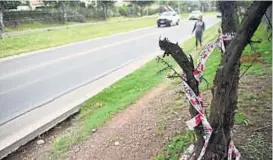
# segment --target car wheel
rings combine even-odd
[[[160,24],[158,24],[157,27],[160,28]]]
[[[179,19],[176,24],[177,25],[179,25]]]
[[[173,26],[173,22],[172,20],[169,24],[170,27]]]

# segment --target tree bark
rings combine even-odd
[[[193,74],[194,67],[193,60],[192,58],[188,59],[188,58],[184,52],[179,46],[180,45],[176,44],[170,42],[165,38],[162,42],[160,39],[159,44],[161,49],[165,51],[165,52],[163,57],[170,54],[173,58],[179,65],[180,67],[186,75],[186,81],[187,83],[192,89],[197,96],[199,95],[199,83],[195,78]],[[195,127],[196,138],[197,138],[194,150],[195,150],[195,153],[200,153],[202,148],[201,148],[197,146],[202,146],[204,142],[203,135],[204,137],[204,133],[203,129],[202,124],[201,122],[197,127]],[[190,105],[189,112],[190,110],[191,118],[195,117],[198,113],[190,103],[189,102]]]
[[[242,52],[250,40],[260,23],[263,15],[272,2],[271,1],[263,2],[255,1],[250,7],[239,29],[236,23],[237,20],[232,13],[224,13],[224,17],[226,14],[226,21],[222,23],[224,33],[234,32],[237,31],[234,39],[226,44],[226,50],[223,56],[214,80],[214,86],[212,90],[213,99],[212,100],[209,121],[213,130],[206,152],[203,159],[208,160],[218,160],[227,159],[228,148],[231,138],[231,132],[234,122],[234,114],[237,104],[237,93],[239,80],[240,58]],[[197,96],[199,93],[199,83],[195,79],[193,73],[194,67],[192,58],[189,59],[180,47],[176,44],[170,42],[165,38],[164,40],[160,40],[159,43],[160,48],[165,51],[164,55],[171,55],[186,75],[187,81],[186,79],[187,84],[191,87]],[[195,155],[194,159],[198,158],[204,142],[203,137],[204,132],[201,123],[195,129],[197,140],[194,147]],[[190,107],[191,118],[197,115],[197,111],[191,106]],[[221,4],[234,11],[234,8],[230,6],[225,6],[229,3],[233,4],[233,2],[224,2]],[[224,23],[233,23],[232,27]]]
[[[61,14],[62,17],[61,18],[63,23],[65,24],[67,21],[67,9],[65,3],[66,2],[61,1],[60,4],[61,2],[60,6]]]
[[[103,3],[103,5],[101,6],[103,6],[104,20],[108,19],[107,18],[107,4]]]
[[[222,21],[221,26],[223,34],[230,33],[235,33],[237,31],[238,25],[239,20],[237,14],[237,2],[235,1],[218,1],[219,9],[221,11],[222,15]],[[225,48],[226,47],[227,47],[230,42],[231,41],[224,41]]]
[[[2,32],[3,32],[5,27],[3,21],[3,13],[4,9],[0,6],[0,39],[2,39]]]
[[[217,71],[214,81],[213,94],[213,98],[211,102],[211,108],[209,120],[213,131],[204,159],[208,160],[213,159],[219,160],[227,158],[227,154],[229,143],[231,139],[231,134],[232,128],[234,124],[234,118],[235,110],[237,106],[237,93],[239,81],[240,58],[243,51],[245,47],[249,42],[254,33],[258,27],[265,12],[267,8],[271,5],[272,1],[261,2],[263,1],[254,1],[250,7],[243,21],[238,30],[234,39],[230,43],[227,47],[226,51],[223,56],[220,66]],[[223,28],[223,32],[226,33],[234,31],[230,24],[225,24],[224,20],[230,23],[235,23],[229,21],[228,17],[233,16],[228,14],[227,19],[224,18],[226,13],[224,13],[222,26]],[[227,2],[220,2],[225,7]]]

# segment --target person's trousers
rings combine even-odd
[[[199,42],[201,46],[202,44],[202,32],[197,32],[195,33],[196,41],[196,48],[198,46],[198,42]]]

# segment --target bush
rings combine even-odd
[[[153,15],[158,13],[158,9],[148,9],[148,15]]]
[[[124,6],[120,6],[118,10],[119,14],[122,16],[128,16],[129,12],[129,10],[127,6],[123,5]]]

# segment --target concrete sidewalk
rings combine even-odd
[[[49,103],[27,113],[1,126],[0,127],[0,159],[3,158],[20,147],[41,134],[47,131],[73,114],[79,111],[81,104],[88,99],[125,76],[131,73],[140,67],[154,58],[154,57],[160,53],[155,53],[148,56],[140,57],[121,65],[118,67],[112,70],[102,74],[92,81],[85,85],[57,99]]]

